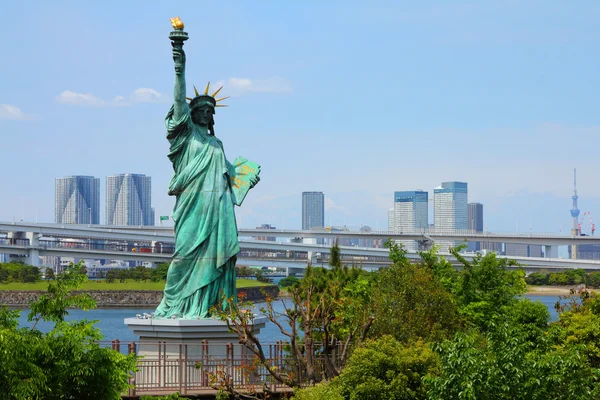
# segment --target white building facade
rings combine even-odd
[[[55,222],[61,224],[99,224],[100,216],[100,179],[89,176],[68,176],[63,178],[57,178],[55,181]]]
[[[414,191],[398,191],[394,193],[394,207],[388,211],[388,225],[392,224],[391,230],[398,233],[408,233],[423,232],[428,229],[428,193],[420,190]],[[418,250],[418,241],[410,240],[405,241],[397,241],[397,243],[402,244],[407,251],[414,251]]]

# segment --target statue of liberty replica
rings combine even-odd
[[[170,145],[168,156],[173,165],[174,173],[169,185],[168,194],[177,198],[172,217],[175,224],[175,249],[169,269],[163,298],[155,313],[155,318],[172,318],[191,319],[208,318],[212,307],[226,307],[223,296],[236,298],[236,258],[239,251],[237,227],[235,218],[234,205],[240,206],[247,192],[259,181],[260,166],[240,157],[232,165],[226,158],[222,141],[215,136],[214,123],[215,110],[223,98],[215,98],[222,87],[209,95],[210,82],[201,95],[194,86],[194,98],[186,97],[185,67],[187,63],[182,43],[189,38],[181,21],[179,17],[171,19],[174,30],[170,35],[175,71],[174,102],[166,116],[167,139]]]

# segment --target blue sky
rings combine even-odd
[[[75,174],[100,176],[103,202],[106,175],[131,172],[153,176],[153,202],[157,215],[170,215],[174,200],[166,194],[171,173],[163,120],[171,102],[174,74],[169,41],[170,17],[180,15],[191,38],[186,44],[188,92],[208,82],[224,82],[229,108],[217,110],[216,133],[223,141],[229,160],[241,155],[262,165],[261,181],[238,211],[238,225],[248,227],[268,222],[281,228],[301,227],[301,191],[325,191],[327,224],[385,228],[393,191],[420,189],[431,191],[443,181],[457,180],[469,182],[469,201],[482,202],[488,230],[552,231],[569,230],[573,168],[577,166],[580,208],[600,218],[597,156],[600,145],[599,89],[600,5],[597,1],[562,2],[556,1],[373,1],[237,2],[43,1],[4,4],[1,31],[3,56],[0,65],[0,220],[23,219],[53,222],[54,178]]]

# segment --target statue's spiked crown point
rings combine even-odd
[[[212,107],[226,107],[226,105],[218,104],[217,103],[226,99],[230,97],[228,96],[215,99],[215,96],[220,92],[223,87],[223,85],[211,95],[208,94],[210,89],[210,80],[207,85],[203,94],[199,93],[195,86],[193,86],[195,95],[195,97],[193,98],[186,97],[186,99],[190,101],[189,105],[190,109],[200,106],[206,105]]]

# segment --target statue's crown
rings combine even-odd
[[[210,87],[210,83],[209,81],[203,94],[199,94],[199,93],[194,85],[195,98],[185,98],[190,101],[189,105],[190,109],[200,106],[219,107],[226,107],[226,105],[221,105],[217,103],[230,97],[229,96],[216,99],[215,97],[220,91],[224,87],[222,86],[216,91],[211,95],[208,94]]]

